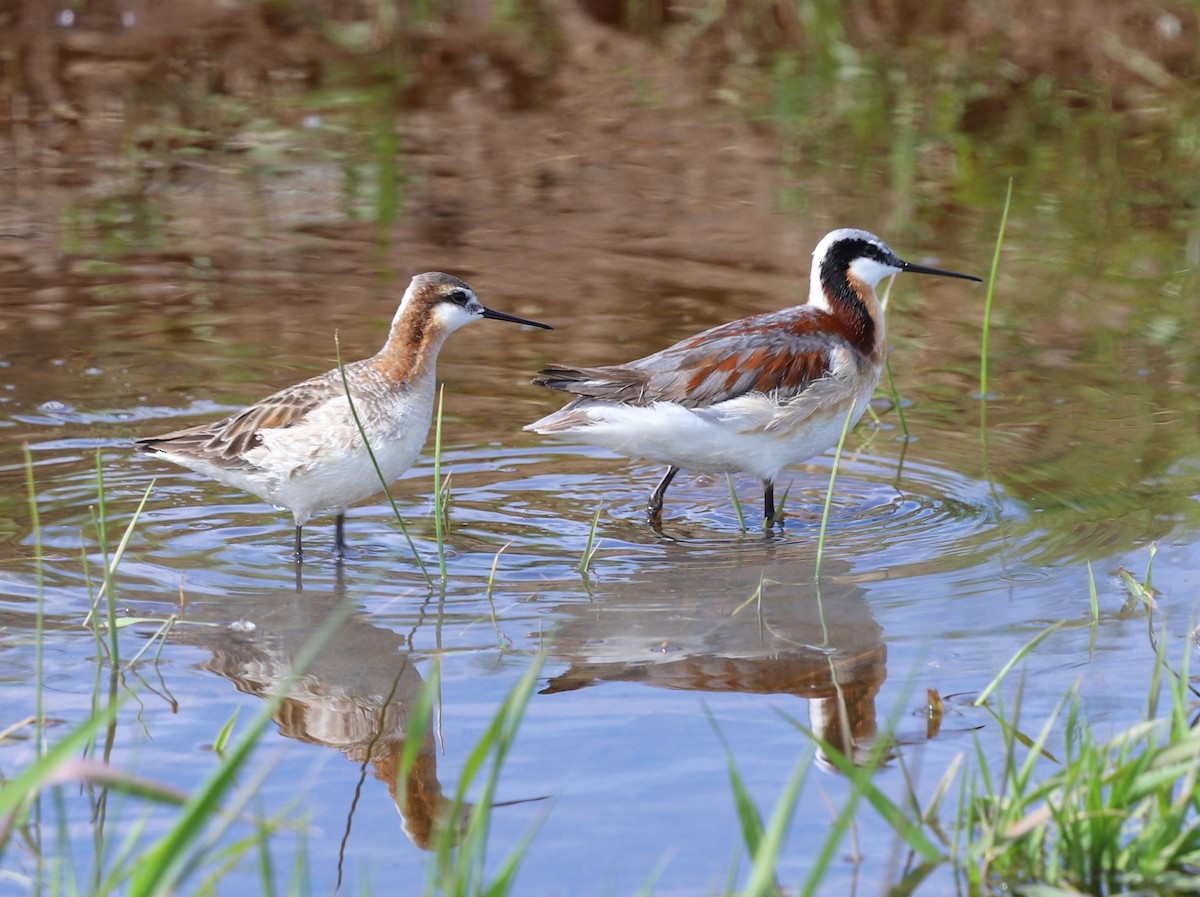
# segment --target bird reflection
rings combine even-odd
[[[415,761],[400,782],[403,751],[410,732],[410,715],[425,684],[410,655],[406,637],[372,624],[356,610],[341,625],[308,668],[292,684],[273,717],[282,735],[299,741],[335,749],[382,781],[401,816],[404,831],[416,846],[428,850],[437,823],[453,802],[444,796],[437,775],[437,751],[430,723],[425,724]],[[217,629],[192,629],[212,655],[204,667],[231,681],[239,691],[267,699],[295,672],[294,663],[312,637],[345,600],[341,589],[330,592],[284,590],[255,596],[247,620]],[[230,604],[221,605],[222,618],[228,619]]]
[[[858,764],[867,759],[877,735],[875,699],[886,676],[886,646],[862,590],[843,568],[840,573],[826,560],[820,588],[814,584],[812,557],[782,557],[780,552],[753,561],[716,557],[679,544],[670,546],[661,564],[641,569],[633,579],[595,584],[591,602],[559,605],[553,612],[560,622],[551,638],[551,655],[570,664],[566,670],[551,679],[542,693],[559,693],[607,682],[639,682],[664,689],[794,695],[806,699],[811,730],[832,748]]]

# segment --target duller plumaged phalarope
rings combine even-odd
[[[775,523],[774,483],[784,467],[802,462],[837,445],[848,414],[853,424],[862,416],[877,385],[885,358],[885,318],[874,288],[884,277],[904,271],[981,281],[977,277],[905,262],[871,232],[850,228],[830,231],[814,248],[808,303],[735,321],[708,330],[648,356],[623,364],[589,368],[547,367],[533,383],[577,395],[562,408],[524,428],[571,443],[599,445],[620,454],[667,464],[667,471],[650,496],[647,509],[652,524],[660,520],[665,491],[681,468],[714,473],[749,472],[762,480],[765,524]]]
[[[279,391],[219,421],[136,441],[137,448],[258,496],[276,507],[291,510],[295,521],[295,556],[302,557],[301,527],[316,513],[336,512],[336,549],[343,556],[345,511],[351,504],[380,492],[383,486],[353,416],[340,369],[335,369]],[[443,273],[423,273],[412,278],[393,319],[387,341],[377,355],[343,366],[353,404],[385,482],[390,484],[414,463],[428,435],[434,406],[436,357],[449,334],[482,317],[552,330],[548,325],[485,308],[465,281]]]

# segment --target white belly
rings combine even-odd
[[[691,409],[666,401],[641,407],[596,401],[573,406],[574,413],[586,415],[587,423],[567,429],[548,429],[540,432],[571,443],[598,445],[627,456],[641,458],[686,469],[713,473],[742,472],[773,481],[785,467],[807,460],[837,445],[848,415],[851,427],[862,417],[877,382],[872,378],[828,379],[817,382],[790,404],[759,393],[746,395],[705,408]]]
[[[377,493],[409,469],[416,460],[426,440],[432,417],[432,396],[426,398],[411,392],[399,396],[375,397],[371,403],[355,402],[378,468],[378,472],[344,397],[335,398],[309,414],[301,424],[283,429],[260,430],[261,443],[245,453],[251,468],[222,468],[171,454],[170,459],[251,493],[276,506],[292,510],[298,526],[320,511],[343,513],[348,506]]]

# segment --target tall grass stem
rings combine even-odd
[[[433,476],[434,482],[434,525],[440,580],[444,584],[447,580],[447,572],[445,552],[445,522],[444,517],[445,497],[442,487],[441,468],[444,383],[439,388],[434,428]]]
[[[910,434],[900,396],[896,387],[890,363],[890,357],[885,355],[884,363],[888,386],[887,391],[891,402],[896,411],[901,431],[906,440],[910,439]],[[896,281],[896,276],[892,275],[888,280],[880,301],[881,306],[886,312],[890,304],[890,299],[893,287]]]
[[[415,544],[408,531],[398,507],[390,491],[390,484],[386,481],[357,410],[350,389],[340,348],[340,340],[336,331],[334,336],[337,364],[350,411],[381,485],[381,489],[391,507],[393,514],[427,584],[432,586],[432,580],[424,562]]]
[[[990,335],[990,324],[995,287],[1013,191],[1013,179],[1009,177],[1007,190],[987,284],[980,350],[980,390],[981,402],[986,406],[988,394],[988,370]]]
[[[35,753],[39,758],[44,752],[45,717],[43,688],[44,674],[44,562],[41,526],[31,449],[26,443],[23,447],[34,556],[35,618],[34,724],[35,728]]]
[[[854,406],[853,403],[848,409],[836,449],[831,470],[822,513],[817,544],[816,558],[814,570],[814,580],[819,584],[822,566],[824,545],[836,478],[838,473],[844,444],[853,418]]]

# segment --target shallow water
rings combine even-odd
[[[115,579],[123,615],[181,621],[125,674],[112,762],[187,790],[212,767],[212,741],[233,712],[246,721],[327,617],[345,603],[351,615],[294,689],[255,759],[263,775],[255,809],[296,819],[317,894],[370,882],[424,881],[430,808],[454,791],[467,754],[518,677],[545,652],[539,683],[502,778],[492,833],[496,861],[536,829],[518,879],[523,893],[631,894],[657,873],[656,895],[717,891],[744,858],[718,727],[753,796],[768,812],[797,761],[815,751],[803,728],[858,754],[886,736],[892,758],[875,779],[894,799],[905,792],[905,767],[926,797],[954,757],[1002,750],[993,717],[970,703],[1027,640],[1063,620],[1000,690],[1035,731],[1069,689],[1078,688],[1099,731],[1133,722],[1141,711],[1155,661],[1144,616],[1121,619],[1120,565],[1141,577],[1155,544],[1154,579],[1170,657],[1181,658],[1200,605],[1200,441],[1197,436],[1195,223],[1184,214],[1138,233],[1101,229],[1066,181],[1062,197],[1017,195],[997,287],[987,403],[978,398],[982,288],[908,276],[896,282],[889,319],[891,359],[910,437],[885,398],[849,439],[833,499],[819,585],[815,579],[817,521],[833,461],[826,455],[786,475],[788,525],[772,535],[741,531],[724,477],[681,476],[669,493],[662,535],[643,523],[643,504],[661,471],[595,450],[555,446],[520,430],[558,402],[527,379],[548,360],[594,363],[630,359],[717,323],[802,298],[808,246],[833,225],[881,227],[873,201],[825,181],[787,186],[809,197],[805,217],[781,213],[770,183],[779,173],[746,131],[743,149],[699,149],[685,189],[669,179],[651,199],[681,211],[673,231],[635,186],[559,158],[553,195],[534,202],[488,178],[460,243],[430,237],[429,222],[402,223],[393,249],[339,205],[347,168],[298,150],[268,176],[257,160],[226,156],[219,171],[187,168],[139,199],[98,180],[80,194],[41,183],[12,190],[4,206],[5,233],[30,245],[7,256],[0,292],[0,694],[7,727],[32,712],[36,603],[45,611],[43,675],[52,739],[89,713],[99,680],[96,642],[83,620],[102,573],[97,531],[97,455],[104,482],[104,524],[111,549],[151,488]],[[352,509],[346,529],[353,553],[342,570],[333,562],[331,519],[309,523],[300,592],[290,555],[291,519],[247,496],[131,452],[130,438],[216,417],[276,388],[377,348],[408,274],[440,267],[468,278],[488,306],[554,324],[551,334],[485,321],[454,336],[438,364],[446,395],[442,471],[451,473],[445,584],[430,586],[380,498]],[[999,218],[995,188],[975,211],[929,209],[916,227],[882,234],[903,256],[985,275]],[[900,876],[905,854],[866,806],[823,884],[823,893],[874,892]],[[818,751],[779,870],[784,883],[802,879],[848,788]],[[436,723],[406,789],[422,799],[400,811],[391,782],[413,700],[439,663]],[[436,571],[431,451],[393,489],[424,565]],[[153,834],[171,814],[127,799],[106,812],[110,844],[142,821]],[[86,871],[92,851],[88,792],[65,795],[74,862]],[[0,893],[23,893],[35,864],[24,844],[9,848]],[[707,163],[756,189],[715,214]],[[28,737],[0,743],[0,767],[9,776],[33,756]],[[464,153],[500,166],[483,151],[494,135],[467,122]],[[157,626],[142,622],[121,631],[125,659],[142,648]],[[41,541],[33,536],[23,446],[31,457]],[[577,570],[597,508],[599,545],[586,575]],[[757,483],[734,480],[748,514],[758,512]],[[947,701],[940,726],[927,721],[927,689]],[[1102,618],[1089,625],[1089,581],[1094,575]],[[952,893],[953,882],[935,876],[922,893]],[[231,887],[253,888],[254,871],[233,873]],[[578,223],[588,207],[604,222]]]
[[[446,585],[430,589],[380,500],[353,509],[347,527],[353,554],[339,578],[327,518],[307,526],[302,593],[295,590],[288,517],[223,487],[130,453],[128,437],[203,419],[317,367],[335,326],[345,347],[378,341],[384,318],[373,300],[355,321],[324,322],[315,308],[279,363],[233,302],[208,312],[205,333],[162,334],[99,302],[61,317],[50,332],[29,329],[27,316],[9,313],[9,331],[19,349],[7,356],[5,445],[4,704],[29,708],[36,584],[20,444],[30,445],[42,530],[47,704],[54,719],[78,720],[92,703],[94,640],[82,624],[89,596],[80,551],[97,581],[95,452],[103,468],[109,544],[115,542],[148,485],[155,483],[117,575],[123,612],[153,619],[182,614],[166,645],[123,676],[136,701],[125,709],[112,757],[185,789],[207,771],[215,733],[236,708],[244,719],[288,672],[302,645],[343,600],[354,610],[277,717],[277,732],[259,750],[267,774],[258,798],[268,813],[297,802],[316,889],[330,890],[353,803],[343,871],[349,880],[421,879],[428,818],[398,813],[388,785],[410,704],[437,657],[441,665],[437,731],[411,788],[435,802],[454,791],[457,770],[505,692],[542,649],[548,657],[501,785],[494,834],[497,858],[537,827],[520,879],[532,892],[630,893],[664,863],[656,893],[697,893],[723,882],[740,842],[716,722],[757,801],[769,808],[796,761],[812,749],[800,726],[864,752],[885,729],[926,788],[992,719],[969,703],[1023,643],[1057,620],[1069,621],[1022,666],[1024,714],[1039,723],[1070,686],[1080,687],[1098,727],[1134,720],[1154,662],[1143,619],[1118,620],[1117,564],[1141,572],[1157,539],[1156,585],[1163,590],[1170,649],[1178,655],[1195,612],[1194,455],[1130,458],[1169,408],[1124,419],[1110,441],[1080,440],[1059,467],[1029,465],[1043,439],[1068,440],[1048,418],[1046,387],[1037,408],[1001,396],[989,403],[988,455],[983,454],[973,400],[925,398],[911,353],[901,371],[913,440],[902,441],[884,402],[884,427],[859,427],[838,474],[819,589],[814,585],[815,533],[832,459],[822,457],[788,475],[790,519],[780,534],[741,533],[724,478],[685,477],[670,491],[663,537],[642,523],[642,504],[659,471],[593,450],[548,446],[519,428],[555,403],[522,381],[548,356],[558,357],[560,336],[482,323],[456,336],[440,365],[447,388],[443,467],[452,474]],[[781,873],[800,877],[846,786],[835,773],[811,776]],[[860,811],[858,866],[842,854],[827,887],[887,878],[897,858],[881,824]],[[436,570],[429,457],[402,478],[395,493],[425,564]],[[166,816],[134,805],[108,812],[110,829]],[[948,715],[932,732],[923,712],[925,688],[946,696]],[[599,546],[586,578],[575,570],[597,507]],[[1106,611],[1097,627],[1087,626],[1089,561]],[[554,319],[552,302],[536,295],[511,310]],[[127,657],[154,631],[146,623],[122,632]],[[894,760],[876,778],[889,789],[903,782]],[[755,482],[737,483],[748,511],[760,501]],[[23,762],[29,746],[8,744],[6,767]],[[559,323],[565,333],[586,329],[586,314]],[[91,849],[81,830],[79,863]]]

